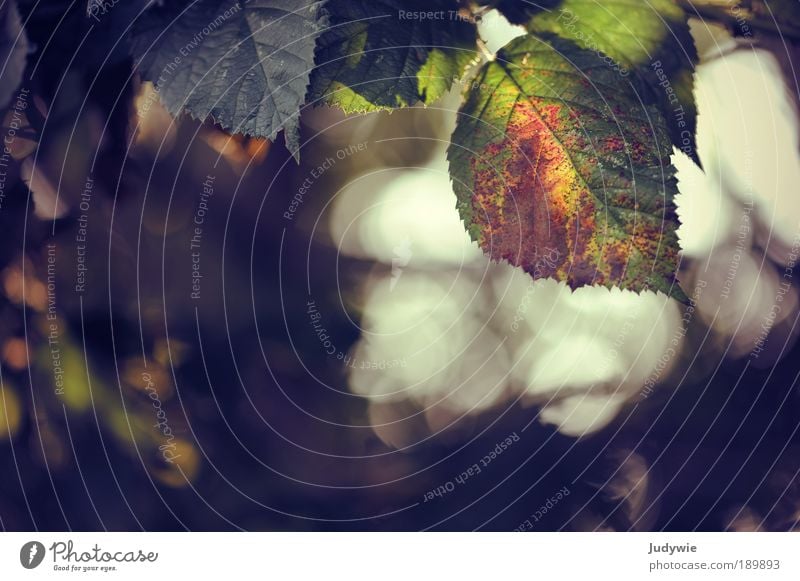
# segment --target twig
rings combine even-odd
[[[781,35],[800,43],[800,29],[787,24],[778,25],[773,19],[761,18],[756,17],[753,12],[741,4],[731,3],[731,6],[706,4],[690,0],[677,0],[677,2],[688,14],[693,15],[705,20],[709,20],[728,25],[733,28],[747,26],[762,32],[777,36]],[[741,11],[741,16],[737,15],[737,11]]]

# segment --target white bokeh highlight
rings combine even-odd
[[[511,265],[490,263],[464,232],[448,175],[444,145],[425,167],[380,169],[355,178],[337,196],[330,220],[331,237],[342,253],[385,264],[364,287],[362,337],[353,349],[353,359],[369,363],[350,370],[350,390],[370,399],[370,418],[377,433],[391,446],[404,447],[441,430],[470,430],[478,414],[515,403],[530,408],[532,416],[570,436],[584,436],[607,426],[628,406],[649,396],[652,388],[668,378],[682,351],[687,320],[697,317],[713,329],[716,343],[727,341],[726,357],[748,357],[771,317],[770,332],[797,311],[798,299],[793,286],[782,298],[780,313],[771,316],[792,245],[797,243],[800,212],[797,116],[774,58],[765,51],[718,36],[710,40],[695,78],[698,107],[698,151],[703,170],[679,151],[674,156],[680,192],[676,200],[682,224],[678,233],[687,267],[681,282],[687,294],[697,299],[695,314],[683,321],[684,307],[663,295],[589,287],[574,291],[552,280],[536,281]],[[520,32],[498,24],[490,12],[481,29],[498,33],[499,42],[484,38],[493,51]],[[456,115],[440,137],[445,144]],[[455,110],[454,95],[445,103]]]

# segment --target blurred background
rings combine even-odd
[[[594,288],[576,290],[488,261],[462,229],[447,169],[446,152],[464,85],[434,106],[349,117],[323,106],[304,111],[299,165],[279,142],[227,135],[210,124],[166,113],[153,86],[139,81],[99,27],[84,40],[69,32],[83,13],[22,2],[36,69],[9,105],[2,128],[12,156],[0,192],[0,519],[3,530],[789,530],[800,517],[798,297],[794,269],[800,254],[800,171],[794,38],[757,42],[696,19],[692,30],[702,58],[697,74],[699,167],[678,151],[673,158],[679,173],[683,288],[692,301],[685,307],[661,295]],[[495,50],[519,32],[491,11],[480,26],[489,50]],[[72,69],[74,59],[97,60],[94,70]]]

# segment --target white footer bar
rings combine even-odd
[[[211,579],[224,574],[223,581],[256,579],[350,581],[429,579],[486,580],[581,578],[643,581],[647,579],[800,580],[800,536],[790,533],[399,533],[1,533],[0,538],[0,578],[17,580],[53,578],[135,580],[183,578]]]

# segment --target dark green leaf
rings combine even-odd
[[[321,36],[317,59],[318,66],[312,78],[310,102],[321,101],[338,106],[349,113],[414,105],[419,102],[429,104],[441,97],[475,57],[476,30],[474,25],[458,12],[456,2],[441,0],[372,0],[368,2],[354,2],[350,0],[330,0],[326,6],[330,16],[330,28]]]
[[[226,130],[272,139],[284,128],[287,145],[296,155],[299,144],[299,111],[304,102],[314,59],[316,40],[325,24],[321,1],[303,0],[256,0],[240,3],[234,0],[198,0],[187,7],[171,2],[162,7],[154,7],[138,20],[132,42],[133,53],[143,77],[154,82],[164,103],[173,114],[184,110],[201,119],[210,116]]]
[[[481,0],[480,4],[493,7],[500,11],[512,24],[524,24],[528,22],[533,15],[543,10],[548,10],[557,6],[562,0]]]
[[[0,39],[0,107],[7,107],[21,82],[25,68],[29,47],[26,35],[23,29],[17,6],[14,0],[7,0],[0,9],[0,19],[2,19],[2,39]]]

